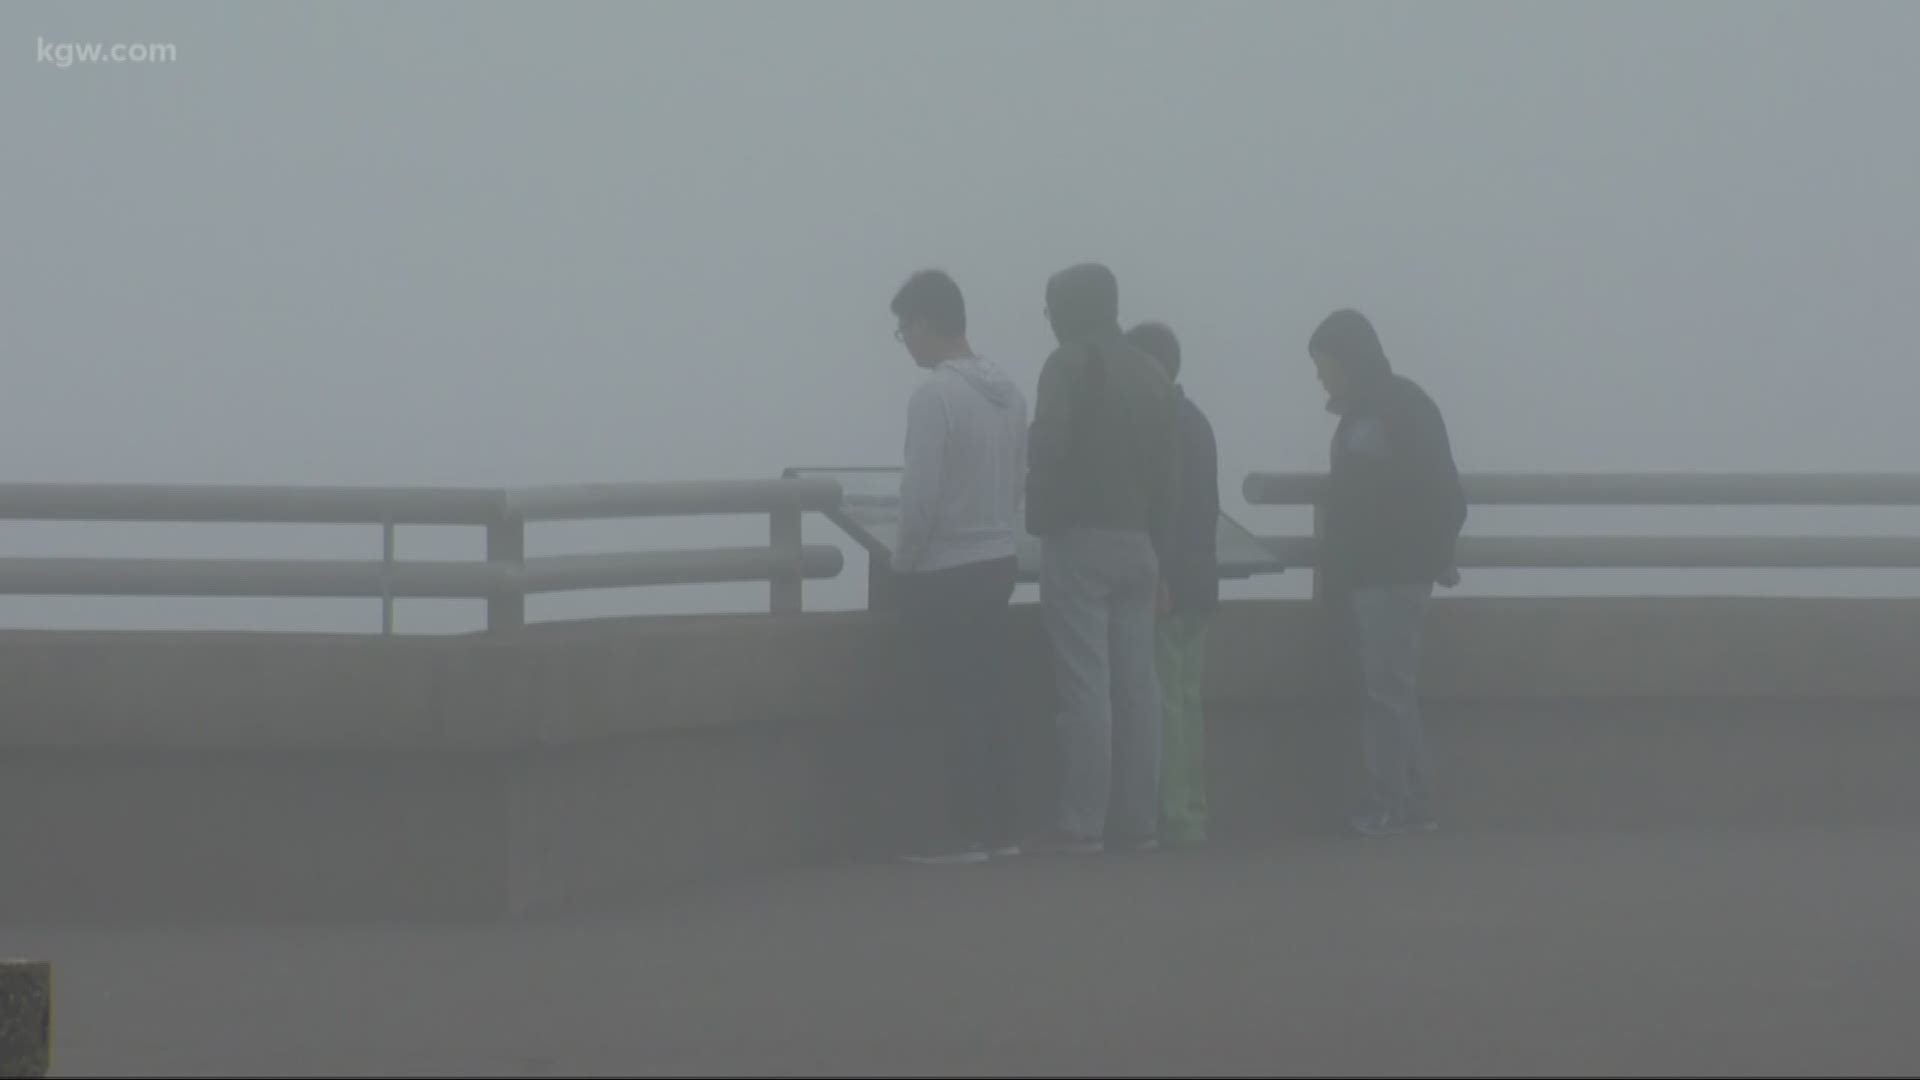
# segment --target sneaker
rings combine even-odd
[[[1203,848],[1208,843],[1205,828],[1185,827],[1186,828],[1163,829],[1160,835],[1160,847],[1164,850],[1182,851]]]
[[[999,859],[1018,858],[1022,853],[1022,848],[1016,844],[988,849],[987,854],[990,859]]]
[[[1436,832],[1440,829],[1437,820],[1430,816],[1422,816],[1408,821],[1405,826],[1405,831],[1424,834],[1431,834]]]
[[[929,866],[949,866],[985,863],[989,858],[988,852],[978,848],[969,848],[955,851],[939,852],[904,856],[903,861],[916,865]]]
[[[1396,835],[1405,830],[1384,813],[1359,815],[1350,821],[1349,825],[1352,832],[1362,837],[1373,838],[1381,838]]]
[[[1157,836],[1150,836],[1140,839],[1113,845],[1109,845],[1108,850],[1118,854],[1150,854],[1159,852],[1162,848],[1161,842]]]
[[[1085,856],[1102,854],[1106,848],[1101,840],[1055,832],[1045,835],[1020,846],[1023,853],[1035,856]]]

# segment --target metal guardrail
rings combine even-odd
[[[800,612],[803,580],[836,576],[844,559],[838,546],[801,543],[801,515],[837,509],[842,496],[838,483],[820,478],[566,486],[506,489],[0,484],[0,520],[45,521],[379,525],[383,532],[383,560],[0,558],[0,595],[360,598],[382,600],[384,632],[391,632],[395,599],[485,599],[491,631],[524,626],[526,596],[563,591],[763,580],[770,584],[770,609],[778,614]],[[767,547],[672,550],[527,558],[526,523],[726,514],[767,514],[770,525]],[[480,562],[408,562],[395,559],[395,529],[402,525],[469,526],[486,529],[486,557]]]
[[[1461,477],[1471,505],[1548,506],[1896,506],[1920,507],[1920,474],[1862,473],[1806,473],[1794,474],[1724,473],[1614,474],[1480,473]],[[1324,473],[1254,472],[1245,477],[1243,494],[1254,505],[1311,505],[1317,503],[1328,481]]]
[[[1467,536],[1459,540],[1458,564],[1461,568],[1506,569],[1920,569],[1920,537],[1716,536]],[[1470,506],[1640,507],[1920,507],[1920,474],[1809,474],[1685,473],[1681,474],[1471,474],[1461,478]],[[1289,567],[1313,569],[1320,526],[1319,502],[1328,480],[1324,474],[1252,473],[1243,482],[1243,495],[1254,506],[1315,506],[1314,535],[1264,538]]]

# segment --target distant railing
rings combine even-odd
[[[1920,537],[1772,536],[1466,536],[1460,539],[1457,555],[1460,568],[1526,569],[1920,569]],[[1640,507],[1920,507],[1920,474],[1800,474],[1688,473],[1684,474],[1476,474],[1463,477],[1468,503],[1475,506]],[[1250,505],[1315,507],[1314,535],[1264,538],[1289,568],[1313,569],[1321,526],[1318,504],[1326,484],[1325,474],[1252,473],[1244,480],[1243,493]]]
[[[768,581],[772,612],[799,613],[803,580],[836,576],[844,559],[838,546],[802,544],[801,515],[838,508],[842,489],[830,479],[781,479],[713,482],[678,482],[498,489],[0,484],[0,520],[31,521],[377,525],[383,529],[382,560],[110,558],[0,558],[0,595],[339,598],[381,599],[383,632],[392,633],[395,599],[485,600],[490,631],[524,626],[526,596],[554,592],[677,584]],[[768,546],[651,551],[527,558],[526,523],[729,514],[767,514],[771,523]],[[486,556],[479,562],[403,561],[395,559],[395,530],[400,525],[484,527]]]

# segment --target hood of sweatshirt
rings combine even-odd
[[[1018,393],[1015,384],[997,364],[989,359],[978,357],[945,360],[938,366],[961,377],[979,392],[993,405],[1003,408],[1011,406],[1017,399]]]
[[[1338,365],[1348,374],[1348,384],[1345,394],[1328,402],[1328,411],[1340,415],[1378,396],[1393,379],[1392,367],[1376,332],[1370,321],[1358,312],[1347,308],[1329,315],[1314,332],[1309,343],[1309,353]]]

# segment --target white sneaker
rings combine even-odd
[[[908,855],[904,857],[904,861],[917,865],[930,866],[948,866],[986,863],[989,859],[989,855],[986,851],[978,849],[967,849],[959,851],[941,853]]]
[[[1018,858],[1022,853],[1022,849],[1017,845],[1009,845],[1002,847],[990,849],[986,854],[992,859]]]

